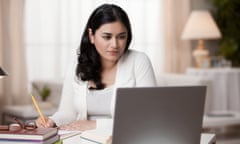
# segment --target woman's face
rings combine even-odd
[[[118,60],[124,52],[126,45],[128,36],[127,33],[128,33],[126,28],[121,22],[117,21],[115,22],[104,24],[97,29],[94,35],[92,33],[91,29],[89,29],[89,35],[91,42],[91,43],[95,45],[96,49],[99,54],[101,58],[102,62],[117,62]]]

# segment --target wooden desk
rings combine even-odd
[[[201,140],[200,144],[216,144],[216,138],[215,134],[204,133],[202,134],[201,135]],[[80,135],[76,135],[67,139],[63,140],[63,144],[82,144],[81,142]]]

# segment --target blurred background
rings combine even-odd
[[[152,63],[157,79],[161,79],[162,74],[177,74],[186,75],[189,68],[196,67],[194,58],[192,54],[197,45],[198,39],[182,39],[183,31],[190,16],[193,11],[206,11],[210,13],[217,28],[221,32],[219,36],[213,39],[203,36],[205,48],[209,52],[207,59],[202,60],[202,65],[199,69],[218,67],[219,62],[227,61],[228,66],[236,68],[240,66],[240,47],[239,49],[240,37],[239,33],[240,27],[239,17],[240,4],[240,0],[183,0],[179,1],[173,0],[78,0],[0,0],[0,67],[7,73],[6,77],[0,79],[0,109],[6,106],[23,105],[31,103],[29,95],[36,88],[32,83],[40,81],[40,92],[47,94],[49,89],[54,93],[53,88],[44,86],[47,83],[55,83],[62,84],[64,76],[70,62],[75,58],[77,50],[79,46],[82,33],[90,13],[98,6],[104,3],[113,3],[118,5],[124,9],[128,14],[132,25],[133,35],[133,40],[129,48],[144,52],[148,55]],[[213,65],[211,64],[217,60],[217,64]],[[56,94],[60,95],[61,91]],[[239,97],[239,91],[237,96]]]
[[[90,1],[79,0],[1,0],[0,27],[0,66],[10,75],[5,79],[1,79],[0,84],[0,96],[2,104],[10,104],[25,103],[29,102],[25,95],[31,88],[31,81],[42,79],[47,80],[62,81],[68,64],[74,57],[79,46],[81,35],[90,13],[98,6],[104,3],[114,3],[122,7],[128,14],[132,24],[133,34],[133,40],[130,48],[142,51],[148,54],[152,62],[156,75],[165,72],[184,73],[187,67],[192,66],[191,47],[191,41],[185,41],[180,38],[185,24],[191,11],[195,9],[202,9],[207,10],[212,8],[212,2],[208,0],[182,0],[180,3],[173,0],[143,0],[139,1],[135,0],[88,0]],[[210,42],[210,50],[214,52],[217,47],[214,42]]]

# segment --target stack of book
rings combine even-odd
[[[37,128],[32,130],[22,129],[16,131],[2,130],[0,132],[0,144],[51,144],[58,141],[59,139],[59,137],[57,128]]]

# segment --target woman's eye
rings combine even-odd
[[[111,36],[103,36],[103,39],[107,40],[111,39]]]
[[[120,36],[119,35],[119,39],[125,39],[127,37],[124,35]]]

